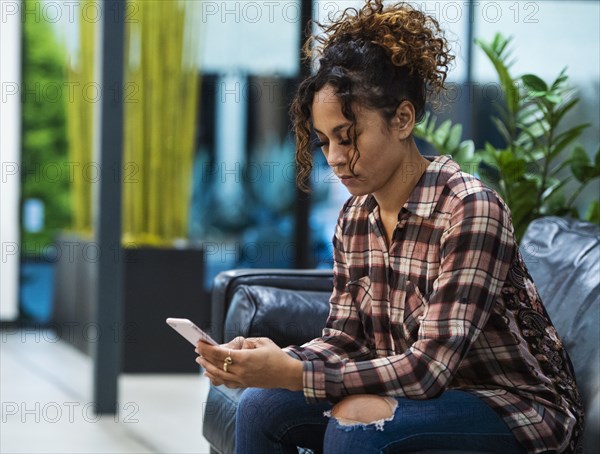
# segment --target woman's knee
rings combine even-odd
[[[267,394],[272,390],[257,388],[246,388],[242,393],[238,402],[238,408],[254,407],[258,403],[263,399],[264,399],[266,394]]]
[[[396,399],[389,397],[373,395],[353,395],[345,398],[333,407],[331,414],[341,425],[356,424],[372,424],[381,422],[393,418],[397,403]]]
[[[331,411],[331,419],[328,425],[324,440],[324,451],[337,454],[351,452],[377,453],[382,452],[381,447],[385,446],[390,436],[386,425],[393,421],[396,412],[397,402],[395,398],[371,395],[354,395],[346,398],[337,404]]]
[[[265,405],[265,401],[270,399],[270,395],[273,390],[256,388],[249,388],[244,390],[238,403],[237,414],[238,419],[242,418],[246,421],[258,419],[262,419],[264,417],[263,413],[268,416],[269,412]]]
[[[242,394],[238,403],[237,418],[238,420],[242,418],[247,422],[251,423],[257,421],[262,424],[266,424],[270,421],[280,421],[290,416],[288,412],[295,406],[293,402],[298,401],[304,403],[304,399],[295,395],[298,393],[282,389],[273,389],[247,388]]]

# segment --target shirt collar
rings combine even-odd
[[[423,218],[430,218],[439,201],[442,192],[446,183],[450,177],[460,170],[459,165],[449,156],[444,155],[440,156],[426,157],[431,162],[420,179],[411,192],[403,208],[412,213]],[[370,212],[377,206],[377,202],[371,193],[364,202],[366,207]]]

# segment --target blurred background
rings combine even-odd
[[[0,216],[2,255],[0,318],[3,328],[2,351],[24,330],[47,330],[86,357],[94,357],[94,343],[103,327],[122,342],[122,373],[197,373],[194,362],[173,353],[182,347],[178,338],[164,328],[164,315],[185,317],[210,330],[210,292],[213,279],[221,271],[234,268],[311,268],[332,266],[331,239],[338,211],[349,195],[328,169],[322,156],[316,153],[309,197],[295,187],[294,145],[287,110],[298,81],[311,70],[299,60],[307,15],[323,22],[362,1],[294,0],[270,1],[128,0],[118,18],[110,14],[109,1],[0,0],[0,53],[2,174]],[[519,223],[544,214],[570,215],[599,222],[600,64],[600,7],[597,1],[419,1],[411,3],[438,18],[457,56],[449,77],[450,90],[417,135],[424,154],[451,153],[469,170],[505,191],[506,183],[519,185],[509,204]],[[122,272],[122,318],[111,327],[96,325],[98,285],[97,266],[101,256],[109,256]],[[101,166],[101,108],[110,102],[123,105],[122,162],[112,169]],[[106,179],[121,187],[120,244],[100,245],[96,235],[100,215],[99,190]],[[124,23],[122,84],[107,86],[100,81],[103,68],[114,61],[103,53],[102,23]],[[535,117],[530,123],[535,145],[527,143],[509,127],[511,117],[523,119],[526,114]],[[525,93],[517,111],[507,108],[507,80]],[[520,162],[499,163],[503,151],[515,154],[531,145],[535,150]],[[548,125],[539,117],[549,109],[560,115],[548,138]],[[546,204],[530,205],[541,183]],[[532,113],[534,103],[547,107]]]

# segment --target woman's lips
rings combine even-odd
[[[342,184],[347,185],[353,182],[355,178],[353,176],[347,175],[340,175],[338,177],[342,183]]]

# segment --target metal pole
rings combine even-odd
[[[100,102],[99,159],[102,178],[99,181],[95,227],[97,245],[100,255],[97,264],[96,313],[96,324],[99,335],[95,346],[93,396],[96,414],[115,414],[118,408],[118,378],[121,366],[121,334],[122,291],[121,242],[121,185],[123,125],[124,49],[124,32],[125,0],[108,0],[102,3],[101,33],[100,84],[102,88],[102,97]]]
[[[475,7],[473,0],[469,0],[468,3],[467,28],[467,56],[466,54],[467,70],[465,84],[466,85],[467,93],[472,93],[473,87],[473,64],[474,60],[473,56],[474,50],[474,29]],[[472,96],[466,96],[464,101],[466,105],[462,106],[465,112],[463,116],[463,133],[465,138],[473,139],[473,119],[474,113]]]

